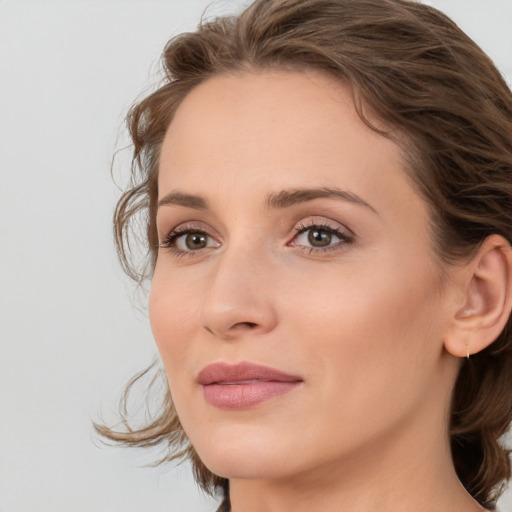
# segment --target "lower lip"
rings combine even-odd
[[[302,382],[262,381],[256,381],[254,382],[239,384],[212,384],[203,386],[203,392],[206,402],[216,407],[224,409],[237,409],[250,407],[270,399],[287,393],[300,386]]]

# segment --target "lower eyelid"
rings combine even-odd
[[[343,250],[347,244],[345,243],[341,243],[335,245],[323,247],[318,247],[298,245],[294,248],[309,255],[314,254],[334,252],[333,253],[339,252]]]

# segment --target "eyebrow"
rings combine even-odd
[[[301,188],[281,191],[269,194],[266,200],[266,206],[272,209],[280,209],[288,207],[321,198],[335,198],[367,208],[375,213],[379,213],[372,206],[357,195],[351,192],[331,187],[322,187],[318,188]],[[179,191],[173,191],[158,201],[158,207],[170,205],[176,205],[199,210],[205,210],[209,208],[208,201],[201,196],[189,194]]]
[[[378,213],[372,206],[357,195],[351,192],[331,187],[322,187],[320,188],[305,188],[288,190],[284,190],[277,193],[270,194],[267,199],[267,205],[271,208],[286,208],[298,204],[314,200],[320,198],[335,198],[368,208],[375,213]]]
[[[178,191],[173,191],[162,198],[158,202],[158,207],[170,205],[177,205],[194,209],[203,210],[208,209],[208,202],[203,197],[195,195],[185,193]]]

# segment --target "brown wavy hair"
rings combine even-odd
[[[196,85],[215,75],[269,69],[320,70],[351,86],[357,111],[364,122],[387,138],[397,133],[396,142],[402,147],[413,182],[430,207],[434,246],[445,265],[470,256],[487,236],[497,232],[512,243],[512,91],[485,53],[445,15],[430,6],[404,0],[257,0],[238,15],[202,20],[195,32],[181,34],[167,42],[163,55],[164,81],[157,90],[133,106],[126,119],[133,143],[132,182],[119,200],[114,216],[115,236],[120,261],[127,274],[139,282],[151,276],[157,256],[158,239],[155,224],[159,154],[164,135],[180,102]],[[503,332],[494,343],[462,365],[453,395],[450,423],[452,455],[457,474],[469,493],[481,504],[491,509],[511,474],[509,454],[500,441],[512,421],[512,331],[510,318]],[[95,427],[106,438],[133,446],[164,445],[168,451],[163,460],[190,459],[199,485],[213,494],[227,489],[228,481],[213,474],[204,466],[183,431],[167,389],[159,412],[148,424],[131,430],[124,410],[124,421],[128,431],[120,432],[99,424]],[[147,263],[142,270],[131,260],[130,241],[142,220],[148,252]],[[132,386],[143,374],[133,378],[124,393],[124,407]],[[389,129],[376,128],[365,113]]]

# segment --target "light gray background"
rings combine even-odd
[[[151,469],[139,467],[151,461],[150,455],[136,451],[100,447],[92,434],[91,421],[101,411],[112,420],[111,409],[126,379],[152,361],[155,353],[146,314],[132,305],[131,286],[118,268],[111,239],[110,219],[118,192],[109,175],[111,155],[126,140],[120,130],[123,115],[136,96],[155,82],[160,50],[171,35],[194,28],[208,0],[33,0],[0,0],[0,467],[0,512],[122,512],[207,512],[215,509],[214,502],[203,497],[193,484],[188,467]],[[431,0],[431,4],[449,13],[491,56],[512,83],[512,0]],[[210,14],[236,9],[243,1],[216,2]],[[512,498],[509,493],[500,503],[504,511],[512,511]],[[122,154],[115,166],[116,175],[127,159]]]

